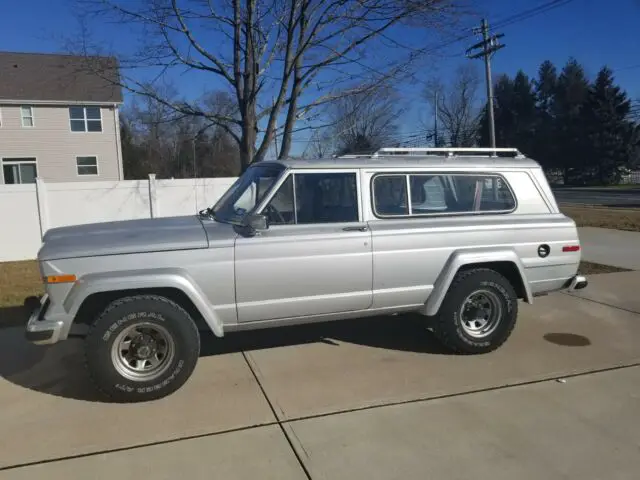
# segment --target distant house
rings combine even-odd
[[[0,52],[0,184],[34,183],[37,176],[48,182],[123,180],[123,173],[118,112],[123,100],[121,89],[113,84],[118,77],[118,63],[113,57],[96,57],[89,59],[66,55]]]

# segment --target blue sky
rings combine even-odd
[[[604,63],[614,70],[618,83],[624,87],[632,98],[640,98],[640,0],[574,0],[548,12],[496,30],[505,34],[503,41],[507,46],[493,58],[493,75],[502,73],[513,74],[520,68],[533,77],[542,61],[549,59],[560,68],[571,55],[581,62],[591,78]],[[55,52],[63,49],[63,38],[73,34],[77,29],[72,0],[36,0],[9,2],[5,5],[0,20],[0,51]],[[492,23],[514,14],[548,2],[547,0],[467,0],[474,5],[477,15],[466,19],[464,24],[470,27],[478,23],[483,15]],[[436,75],[446,79],[460,63],[471,62],[463,56],[464,49],[477,40],[471,38],[450,46],[420,68],[416,75],[423,79]],[[108,23],[96,27],[93,33],[102,41],[108,50],[126,51],[138,41],[131,29]],[[420,93],[421,86],[415,85],[404,88],[404,93],[412,109],[403,128],[407,132],[419,129],[419,119],[429,116],[429,110]],[[211,79],[200,76],[185,75],[176,78],[176,84],[186,96],[196,96],[211,85]],[[420,33],[408,29],[404,41],[418,44],[424,38]],[[461,27],[452,33],[458,35],[469,32]],[[298,138],[296,145],[304,147],[303,138]],[[480,70],[482,61],[475,60]]]

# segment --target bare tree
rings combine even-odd
[[[280,157],[288,157],[297,120],[310,117],[312,110],[344,96],[369,90],[387,79],[402,73],[428,50],[402,45],[403,28],[415,27],[432,30],[449,22],[458,11],[452,7],[456,0],[138,0],[76,0],[80,3],[83,35],[77,49],[90,58],[101,51],[88,35],[90,22],[110,20],[143,33],[139,51],[131,57],[120,57],[121,77],[118,83],[130,91],[150,97],[183,114],[201,117],[225,130],[239,145],[243,169],[252,161],[263,159],[275,136],[281,139]],[[127,71],[139,72],[141,68],[156,68],[160,80],[168,70],[180,69],[205,73],[211,76],[213,84],[233,92],[236,108],[234,112],[211,112],[199,101],[174,102],[157,91],[154,82],[144,83]],[[386,50],[380,56],[366,53],[381,46]],[[366,84],[361,83],[362,77],[369,79]]]
[[[330,129],[328,128],[319,128],[314,130],[312,135],[308,142],[306,147],[302,155],[303,158],[314,159],[319,159],[326,158],[333,154],[335,150],[335,140]]]
[[[332,126],[331,131],[336,143],[336,153],[340,154],[366,152],[378,149],[386,144],[391,143],[397,131],[397,121],[403,110],[398,94],[388,86],[383,86],[372,90],[345,97],[337,100],[330,110],[329,116]]]
[[[173,109],[149,97],[143,97],[134,100],[121,114],[123,153],[126,169],[125,174],[127,178],[145,178],[150,172],[162,177],[188,178],[206,176],[236,176],[240,171],[238,145],[226,130],[201,118],[178,113]],[[206,96],[207,107],[213,112],[227,112],[231,101],[228,95],[217,93]],[[167,98],[172,98],[172,92],[166,89]]]
[[[434,110],[437,109],[440,123],[446,140],[451,146],[460,147],[473,146],[476,140],[479,127],[479,119],[481,111],[477,101],[481,79],[475,67],[469,64],[458,67],[452,81],[446,82],[438,78],[431,79],[427,84],[424,93],[425,98]]]

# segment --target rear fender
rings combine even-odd
[[[449,257],[435,283],[434,288],[421,311],[422,315],[433,316],[437,314],[453,280],[458,271],[463,267],[475,264],[484,264],[494,262],[510,262],[515,264],[524,287],[524,300],[528,303],[533,303],[533,297],[526,276],[524,266],[516,253],[513,249],[505,248],[488,248],[469,251],[460,250],[456,251]]]
[[[175,288],[183,292],[190,299],[214,334],[221,338],[224,334],[222,322],[195,281],[191,278],[187,272],[181,269],[152,269],[141,271],[119,271],[84,275],[75,283],[64,301],[64,308],[73,319],[86,298],[93,294],[111,291],[143,289],[148,288]]]

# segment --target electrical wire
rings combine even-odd
[[[493,29],[506,27],[525,20],[568,4],[575,0],[553,0],[544,4],[516,13],[497,21],[492,25],[489,26]],[[475,33],[472,32],[461,35],[438,45],[423,50],[423,53],[432,53],[464,40],[474,37]]]
[[[502,28],[525,20],[568,4],[575,0],[552,0],[542,5],[520,12],[498,21],[491,27],[495,28]]]

